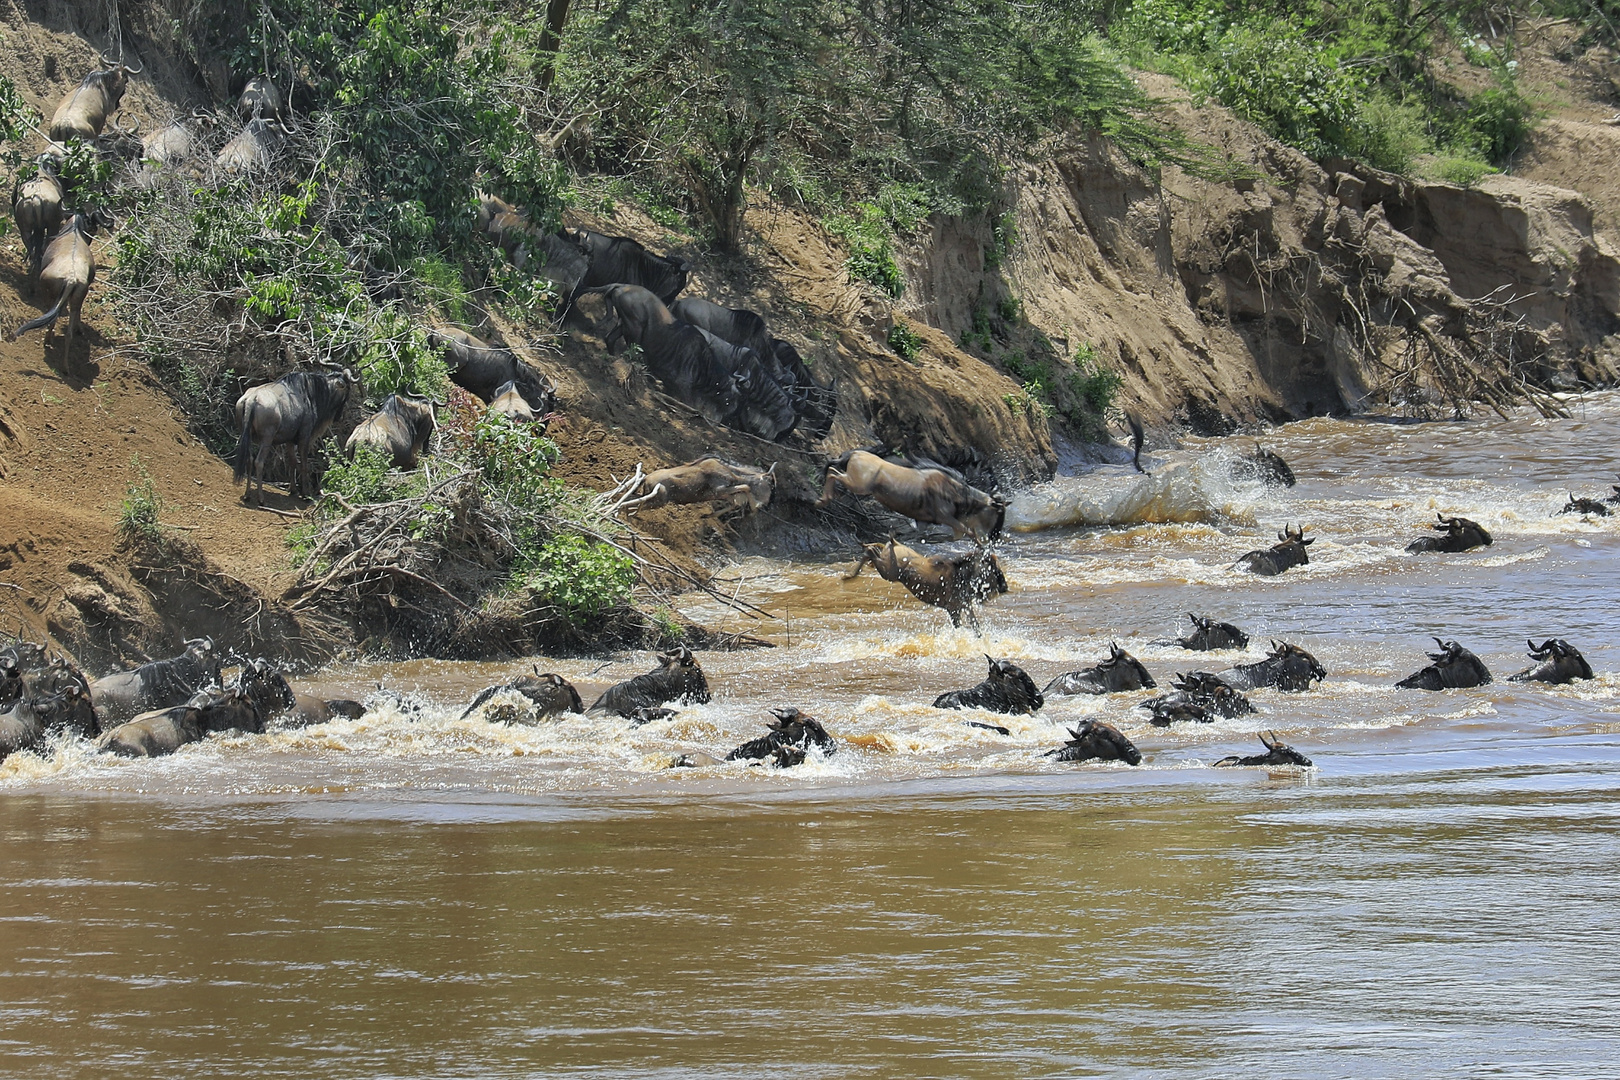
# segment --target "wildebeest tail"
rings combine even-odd
[[[251,436],[255,406],[251,401],[244,410],[241,431],[234,459],[233,475],[236,481],[240,482],[248,475],[251,447]]]
[[[64,287],[56,304],[52,309],[33,320],[26,322],[7,335],[7,341],[15,341],[24,333],[37,328],[53,324],[68,302],[71,289]]]

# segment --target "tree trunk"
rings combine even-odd
[[[548,0],[545,26],[538,45],[540,53],[544,56],[543,67],[539,74],[539,85],[542,92],[548,92],[555,76],[558,52],[570,7],[571,0]]]

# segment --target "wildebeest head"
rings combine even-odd
[[[1177,642],[1187,649],[1206,650],[1247,647],[1249,636],[1231,623],[1218,622],[1211,617],[1186,613],[1194,628],[1193,633]]]
[[[1548,639],[1538,646],[1532,641],[1527,640],[1528,655],[1538,664],[1509,677],[1510,681],[1539,681],[1557,684],[1592,679],[1595,674],[1582,654],[1564,639]]]
[[[1088,720],[1068,732],[1069,740],[1061,747],[1046,754],[1062,762],[1093,760],[1121,760],[1132,766],[1140,765],[1141,754],[1131,741],[1113,725],[1095,720]]]
[[[690,698],[695,701],[704,702],[708,701],[709,691],[705,676],[691,649],[684,645],[672,651],[658,654],[661,673],[677,680],[682,691],[681,696]]]
[[[1232,670],[1238,688],[1274,687],[1280,690],[1291,692],[1308,690],[1312,682],[1325,678],[1325,670],[1311,653],[1296,645],[1272,641],[1272,651],[1266,658],[1253,664],[1239,665]]]
[[[252,659],[245,663],[237,678],[235,686],[263,719],[280,711],[293,708],[297,704],[295,694],[282,672],[272,663],[265,659]]]
[[[1271,731],[1261,732],[1259,736],[1268,753],[1261,755],[1241,756],[1233,755],[1216,762],[1214,767],[1255,766],[1286,766],[1313,767],[1310,759],[1296,750],[1278,740]]]
[[[1301,545],[1308,545],[1314,542],[1315,538],[1306,539],[1303,535],[1302,525],[1285,526],[1285,530],[1278,533],[1278,539],[1284,543],[1297,543]]]
[[[1019,666],[1009,660],[998,660],[984,654],[989,666],[987,681],[997,687],[1009,701],[1034,702],[1038,707],[1043,701],[1042,696],[1030,676]]]
[[[1154,688],[1156,683],[1145,667],[1131,654],[1111,642],[1109,656],[1097,665],[1100,670],[1109,673],[1116,669],[1120,669],[1120,673],[1128,681],[1134,681],[1144,688]]]
[[[804,713],[795,706],[772,707],[770,711],[775,719],[768,724],[773,730],[781,734],[784,740],[800,747],[813,745],[830,754],[835,750],[835,742],[817,718]]]
[[[260,117],[278,119],[283,115],[283,98],[277,85],[267,75],[254,75],[246,84],[237,102],[237,110],[244,120]]]

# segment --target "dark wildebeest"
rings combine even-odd
[[[291,445],[294,452],[294,474],[288,492],[294,496],[318,494],[313,468],[313,450],[345,408],[352,391],[360,382],[348,368],[339,371],[290,373],[273,382],[248,389],[236,402],[235,411],[240,433],[234,464],[235,480],[249,479],[244,499],[253,493],[254,479],[258,482],[257,504],[262,505],[263,473],[273,450],[277,445]],[[258,443],[257,455],[252,454],[253,443]]]
[[[76,726],[69,719],[77,709],[82,692],[78,688],[69,687],[55,693],[27,694],[0,711],[0,760],[16,752],[33,749],[52,729]]]
[[[1440,652],[1426,654],[1433,663],[1395,684],[1399,688],[1436,691],[1446,689],[1473,687],[1492,683],[1492,676],[1481,660],[1474,654],[1455,641],[1444,641],[1435,637]]]
[[[46,649],[32,642],[19,638],[0,648],[0,709],[8,708],[23,696],[26,687],[25,678],[45,668],[48,663]]]
[[[1263,660],[1249,664],[1237,665],[1220,676],[1225,683],[1240,691],[1271,687],[1287,692],[1307,691],[1313,682],[1325,679],[1325,670],[1309,652],[1296,645],[1272,641],[1273,651]]]
[[[778,767],[788,767],[802,763],[808,750],[813,747],[828,755],[835,753],[836,745],[819,720],[791,706],[770,709],[775,719],[768,722],[769,731],[766,735],[747,741],[727,754],[724,761],[774,758]]]
[[[1476,547],[1492,545],[1493,539],[1485,528],[1470,519],[1444,516],[1437,513],[1437,522],[1429,526],[1443,535],[1435,536],[1422,536],[1410,543],[1405,550],[1410,553],[1442,552],[1447,553],[1460,553]]]
[[[686,286],[690,265],[686,260],[654,255],[634,240],[626,237],[614,237],[582,229],[564,232],[564,237],[576,244],[588,259],[588,265],[564,305],[565,314],[586,290],[616,284],[639,286],[651,292],[668,306]]]
[[[479,693],[459,718],[465,719],[492,697],[503,692],[522,695],[535,705],[533,720],[537,721],[566,713],[585,713],[582,701],[572,684],[561,676],[551,673],[542,673],[536,665],[532,674],[523,674],[505,683],[488,687]]]
[[[1292,487],[1296,485],[1296,477],[1286,461],[1279,455],[1262,447],[1256,441],[1252,457],[1234,457],[1230,469],[1230,475],[1236,480],[1257,480],[1269,487]]]
[[[1044,695],[1102,694],[1156,687],[1156,683],[1146,669],[1134,656],[1123,650],[1115,643],[1111,643],[1109,656],[1090,668],[1068,672],[1055,677],[1043,690]]]
[[[56,160],[51,154],[42,154],[36,159],[37,171],[33,177],[24,182],[20,174],[14,186],[13,214],[27,253],[30,277],[37,279],[42,269],[47,243],[59,230],[63,220],[63,203],[65,196],[63,185],[56,173]]]
[[[1063,746],[1047,752],[1042,756],[1054,757],[1058,762],[1074,762],[1090,760],[1122,761],[1131,766],[1140,765],[1141,754],[1131,741],[1113,725],[1101,721],[1087,720],[1078,727],[1069,730],[1069,738]]]
[[[74,138],[93,143],[101,133],[109,117],[118,110],[130,75],[138,74],[144,69],[128,67],[120,61],[116,63],[103,56],[102,61],[108,67],[90,73],[61,100],[48,127],[49,138],[55,143],[64,143]]]
[[[1527,639],[1528,655],[1539,663],[1507,677],[1510,682],[1538,681],[1554,684],[1563,684],[1578,680],[1589,680],[1594,678],[1593,670],[1580,652],[1563,639],[1548,639],[1539,646]]]
[[[717,360],[731,372],[733,385],[737,393],[736,412],[729,425],[769,441],[778,441],[790,434],[797,423],[797,414],[790,397],[766,369],[758,354],[752,350],[734,345],[700,327],[699,331],[704,337]]]
[[[887,543],[862,545],[862,553],[844,579],[854,579],[869,562],[885,581],[900,583],[919,601],[946,610],[955,627],[960,627],[964,613],[974,630],[979,630],[976,605],[1008,592],[1007,583],[996,554],[979,547],[967,554],[952,556],[928,556],[896,541],[892,534]]]
[[[1212,617],[1186,613],[1193,626],[1193,630],[1188,636],[1167,642],[1192,651],[1207,651],[1227,649],[1241,649],[1247,646],[1249,639],[1248,635],[1231,623],[1215,621]]]
[[[528,405],[539,414],[550,412],[555,402],[555,390],[543,376],[509,349],[489,344],[460,328],[436,324],[429,331],[429,343],[443,351],[451,380],[486,403],[491,402],[508,382],[513,382]]]
[[[748,513],[756,512],[771,501],[775,484],[775,463],[764,472],[747,470],[722,462],[719,458],[705,457],[674,467],[655,471],[644,476],[638,488],[639,498],[625,505],[625,509],[655,509],[668,504],[685,505],[706,502],[741,504]]]
[[[1603,502],[1585,497],[1575,497],[1571,491],[1567,504],[1557,513],[1561,514],[1574,513],[1606,517],[1610,515],[1610,510]]]
[[[97,721],[86,681],[78,670],[58,656],[45,661],[43,650],[29,654],[8,652],[0,660],[0,671],[9,672],[12,687],[0,701],[0,759],[12,752],[30,749],[48,733],[62,731],[93,738],[97,731]]]
[[[1133,458],[1132,463],[1137,472],[1144,475],[1149,475],[1147,470],[1141,465],[1141,455],[1145,441],[1145,432],[1139,419],[1133,414],[1127,413],[1127,419],[1132,435]]]
[[[514,424],[528,424],[538,422],[540,417],[519,391],[515,381],[508,381],[496,389],[487,407],[487,413],[502,415]]]
[[[8,334],[6,339],[13,341],[28,331],[44,326],[54,333],[54,324],[65,308],[70,312],[63,357],[68,355],[80,323],[81,308],[96,275],[96,265],[90,239],[96,228],[97,216],[75,213],[65,220],[45,249],[40,278],[47,294],[57,296],[54,307]]]
[[[283,95],[275,83],[267,75],[256,75],[248,80],[236,103],[237,112],[245,122],[255,118],[284,119]]]
[[[782,387],[788,391],[799,419],[798,428],[813,440],[824,439],[831,430],[836,416],[837,404],[836,380],[831,386],[823,386],[814,379],[797,350],[790,342],[772,338],[773,364],[769,365],[773,372],[792,379],[791,389],[785,382]]]
[[[1206,672],[1195,672],[1188,674],[1178,674],[1173,682],[1175,692],[1142,702],[1139,707],[1148,709],[1153,715],[1150,722],[1157,726],[1166,726],[1177,721],[1212,722],[1216,716],[1229,718],[1253,712],[1254,708],[1244,695],[1217,676]]]
[[[1008,660],[995,660],[987,655],[989,670],[987,679],[970,689],[952,691],[939,695],[933,703],[933,707],[944,709],[978,708],[1010,714],[1033,714],[1044,705],[1044,698],[1027,673],[1020,667]]]
[[[405,470],[416,469],[421,452],[425,449],[435,430],[434,402],[424,397],[395,393],[384,400],[378,411],[355,428],[345,443],[345,452],[352,458],[358,445],[370,446],[389,457],[393,467]]]
[[[608,713],[628,717],[641,708],[655,708],[671,701],[706,703],[710,700],[708,684],[699,664],[689,648],[683,646],[673,652],[658,654],[659,667],[650,672],[612,686],[597,699],[587,712],[593,715]]]
[[[1296,750],[1278,740],[1273,732],[1265,731],[1259,737],[1268,751],[1262,755],[1239,756],[1235,755],[1224,758],[1214,763],[1214,767],[1283,766],[1313,767],[1311,760]]]
[[[1302,528],[1296,526],[1285,526],[1285,531],[1277,534],[1280,542],[1267,549],[1259,549],[1245,553],[1235,563],[1260,576],[1277,576],[1293,566],[1307,565],[1309,561],[1306,547],[1314,542],[1315,538],[1304,539]]]
[[[142,713],[183,704],[201,689],[221,682],[220,665],[211,637],[186,640],[182,653],[172,658],[150,662],[131,670],[97,679],[89,687],[92,699],[104,730]]]
[[[765,321],[761,315],[745,309],[729,309],[705,299],[696,297],[684,297],[667,304],[672,316],[677,320],[700,328],[735,346],[752,350],[768,365],[774,366],[775,354]]]
[[[229,140],[216,156],[215,162],[216,168],[228,175],[245,175],[270,170],[289,132],[279,121],[255,117],[247,122],[239,133]]]
[[[816,506],[830,505],[840,488],[856,495],[869,495],[886,508],[923,523],[949,526],[955,539],[970,534],[976,539],[994,540],[1000,535],[1005,519],[1006,501],[983,492],[939,468],[918,469],[891,463],[868,451],[858,450],[846,454],[825,466],[823,493]]]
[[[717,353],[711,342],[717,340],[700,329],[675,320],[659,297],[648,289],[633,285],[616,284],[592,290],[604,294],[619,322],[608,334],[609,347],[622,340],[641,346],[647,368],[677,400],[693,408],[713,423],[731,424],[736,415],[740,400],[737,378],[727,358]]]
[[[120,756],[153,757],[174,753],[179,747],[202,739],[210,733],[232,731],[262,733],[271,715],[296,707],[296,696],[280,672],[266,660],[247,661],[236,680],[225,689],[211,688],[199,692],[181,706],[147,712],[106,732],[96,744]]]
[[[588,256],[575,241],[558,234],[544,234],[534,227],[524,212],[496,196],[478,192],[477,228],[503,250],[510,262],[521,271],[536,253],[542,261],[541,275],[561,286],[571,289],[588,268]]]
[[[47,728],[60,727],[86,737],[93,737],[101,730],[88,683],[81,671],[61,657],[53,657],[43,664],[23,673],[24,697],[50,696],[55,699],[52,718],[47,721]]]

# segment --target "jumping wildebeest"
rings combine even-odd
[[[997,539],[1005,521],[1006,501],[982,492],[939,468],[918,469],[890,463],[869,451],[854,450],[826,464],[823,491],[817,507],[831,504],[840,487],[856,495],[870,495],[884,507],[920,522],[950,526],[954,538],[970,534],[976,539]]]
[[[716,352],[711,334],[673,319],[664,303],[650,290],[634,285],[615,284],[591,290],[604,294],[619,321],[607,337],[610,349],[618,339],[641,346],[647,368],[674,398],[695,409],[711,422],[729,424],[735,419],[740,399],[736,378],[728,359],[732,347],[726,345],[726,357]]]
[[[1437,513],[1437,521],[1429,527],[1443,534],[1439,536],[1422,536],[1410,543],[1405,550],[1410,553],[1440,552],[1447,553],[1459,553],[1481,546],[1490,546],[1493,542],[1492,537],[1484,527],[1469,519],[1458,517],[1448,517]]]
[[[704,502],[735,503],[740,499],[747,513],[756,512],[771,501],[775,484],[775,463],[763,472],[748,470],[727,464],[715,457],[705,457],[678,466],[647,473],[637,490],[641,497],[626,505],[626,509],[655,509],[668,504],[685,505]]]
[[[515,693],[527,698],[536,707],[532,718],[536,721],[567,713],[585,713],[582,701],[572,684],[561,676],[551,673],[541,673],[536,664],[533,674],[523,674],[505,683],[488,687],[479,693],[459,718],[465,719],[492,697],[503,692]]]
[[[1249,639],[1248,635],[1231,623],[1215,621],[1212,617],[1186,613],[1193,626],[1193,630],[1188,636],[1167,642],[1192,651],[1207,651],[1236,648],[1241,649],[1247,646]]]
[[[54,332],[54,323],[66,307],[69,313],[69,323],[65,338],[63,357],[69,354],[79,325],[82,306],[96,275],[96,265],[90,241],[96,226],[96,216],[76,213],[65,220],[45,250],[40,278],[47,294],[57,296],[55,306],[40,316],[23,324],[6,336],[12,342],[25,333],[42,325]]]
[[[543,376],[509,349],[489,344],[458,327],[435,325],[429,331],[429,342],[443,351],[451,380],[486,403],[491,402],[508,382],[513,382],[528,405],[539,414],[550,412],[555,403],[555,390]]]
[[[1262,447],[1256,441],[1252,457],[1239,457],[1232,460],[1229,473],[1235,480],[1257,480],[1269,487],[1292,487],[1296,485],[1296,477],[1286,461],[1279,455]]]
[[[1220,676],[1227,685],[1239,690],[1245,690],[1271,687],[1288,692],[1307,691],[1313,681],[1325,679],[1325,670],[1309,652],[1296,645],[1272,641],[1273,651],[1263,660],[1249,664],[1237,665]]]
[[[78,86],[64,97],[53,115],[48,131],[49,139],[62,144],[73,137],[92,143],[101,133],[109,116],[117,111],[130,76],[141,72],[143,68],[131,68],[121,62],[113,62],[104,55],[102,61],[106,68],[88,73]]]
[[[790,433],[797,423],[797,413],[789,396],[766,369],[758,354],[752,350],[734,345],[700,327],[699,331],[704,337],[717,360],[730,371],[737,396],[735,415],[728,423],[735,428],[771,441],[779,441]]]
[[[658,654],[659,667],[648,673],[614,685],[601,695],[587,712],[592,715],[607,713],[628,717],[638,708],[653,708],[675,700],[706,704],[710,699],[709,687],[700,666],[689,648],[683,646],[674,651]]]
[[[1235,755],[1224,758],[1214,763],[1214,767],[1279,766],[1289,766],[1312,767],[1311,760],[1291,747],[1279,741],[1271,731],[1261,732],[1259,736],[1268,753],[1261,755],[1239,756]]]
[[[819,720],[791,706],[770,709],[775,719],[768,722],[769,732],[765,735],[746,742],[728,753],[724,760],[757,760],[776,756],[778,767],[785,767],[802,763],[806,752],[813,746],[829,756],[835,752],[836,745]],[[796,750],[797,754],[777,755],[783,749]]]
[[[345,451],[351,458],[357,446],[367,444],[389,457],[393,467],[405,470],[415,470],[421,453],[427,445],[435,430],[434,402],[424,397],[395,393],[384,400],[378,411],[355,428],[345,443]]]
[[[312,463],[313,449],[344,410],[352,389],[360,385],[352,371],[345,369],[334,372],[292,372],[271,383],[250,388],[236,401],[235,410],[240,435],[234,461],[235,480],[249,479],[244,499],[253,493],[254,479],[258,482],[257,504],[262,505],[263,474],[274,447],[290,443],[294,451],[294,474],[288,490],[294,497],[318,494]],[[252,455],[253,443],[258,443],[258,454]]]
[[[1267,549],[1260,549],[1248,552],[1239,558],[1234,565],[1240,565],[1251,572],[1261,576],[1277,576],[1292,567],[1309,564],[1307,546],[1314,543],[1315,538],[1304,539],[1302,528],[1296,526],[1285,526],[1285,531],[1277,534],[1280,542]]]
[[[1147,470],[1141,464],[1141,455],[1145,441],[1145,433],[1139,419],[1133,414],[1127,414],[1127,419],[1132,435],[1133,458],[1132,463],[1137,472],[1144,475],[1149,475]]]
[[[141,713],[183,704],[201,689],[221,682],[219,661],[211,637],[186,640],[182,653],[172,658],[149,662],[132,670],[96,679],[89,687],[92,699],[104,730]]]
[[[1492,683],[1492,676],[1481,660],[1474,654],[1455,641],[1444,641],[1435,637],[1440,652],[1426,654],[1433,663],[1395,684],[1398,688],[1436,690],[1473,687]]]
[[[668,306],[686,286],[690,265],[686,260],[654,255],[634,240],[626,237],[612,237],[582,229],[564,232],[565,238],[577,244],[589,260],[587,268],[576,284],[564,307],[565,314],[586,290],[614,284],[639,286],[650,291]]]
[[[257,118],[280,119],[284,117],[283,95],[277,85],[267,75],[257,75],[248,80],[236,103],[237,112],[245,122]]]
[[[1131,741],[1113,725],[1101,721],[1087,720],[1077,727],[1069,730],[1069,738],[1062,747],[1047,752],[1042,756],[1055,757],[1058,762],[1073,762],[1091,760],[1122,761],[1131,766],[1140,765],[1141,754]]]
[[[36,160],[37,171],[33,177],[23,183],[20,174],[14,185],[13,214],[27,253],[30,277],[37,279],[43,267],[47,242],[59,231],[63,218],[64,187],[56,172],[56,160],[51,154],[41,154]]]
[[[869,562],[885,581],[900,583],[915,597],[923,603],[945,609],[955,627],[960,627],[964,613],[974,630],[979,630],[976,605],[1008,592],[1007,583],[996,554],[982,548],[957,556],[925,555],[905,545],[898,544],[892,533],[887,544],[862,544],[862,553],[844,579],[854,579]]]
[[[239,133],[229,140],[216,156],[215,163],[217,168],[227,175],[243,175],[270,170],[289,131],[278,121],[255,117],[247,122]]]
[[[539,421],[540,417],[524,398],[518,389],[515,381],[509,381],[497,387],[487,407],[487,413],[502,415],[514,424],[530,424]]]
[[[1027,673],[1020,667],[1008,660],[996,660],[986,655],[990,671],[984,681],[969,689],[946,692],[938,696],[932,707],[944,709],[978,708],[1010,714],[1033,714],[1044,705],[1044,698]]]
[[[1507,680],[1516,682],[1537,681],[1555,684],[1564,684],[1578,680],[1589,680],[1594,678],[1593,670],[1580,652],[1563,639],[1548,639],[1539,646],[1527,639],[1528,655],[1539,663],[1509,676]]]
[[[1156,687],[1156,683],[1138,659],[1111,642],[1109,656],[1090,668],[1068,672],[1055,677],[1041,692],[1048,695],[1102,694]]]
[[[1578,513],[1584,516],[1589,515],[1606,517],[1610,515],[1610,510],[1604,503],[1593,499],[1582,497],[1575,497],[1571,491],[1567,504],[1557,514]]]

